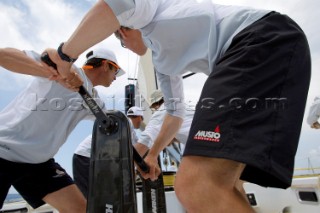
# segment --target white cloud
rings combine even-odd
[[[0,4],[1,11],[0,16],[0,25],[1,29],[4,29],[0,35],[0,43],[1,47],[5,47],[7,46],[12,47],[16,47],[20,46],[29,48],[32,46],[31,45],[27,38],[26,38],[21,34],[19,24],[23,23],[24,17],[25,14],[17,8],[11,7],[12,6],[2,5]]]
[[[45,46],[57,47],[60,43],[68,38],[75,29],[78,24],[85,13],[85,11],[82,11],[75,7],[72,7],[72,5],[66,1],[62,0],[47,1],[39,0],[27,1],[29,0],[23,0],[24,5],[27,9],[29,16],[24,22],[29,30],[29,39],[33,42],[33,46],[35,50],[42,51]]]
[[[0,47],[13,47],[21,50],[30,49],[42,52],[47,47],[56,47],[58,43],[67,38],[80,19],[83,14],[79,14],[76,10],[72,8],[61,0],[51,1],[34,0],[32,1],[23,0],[21,1],[10,2],[7,4],[0,3],[0,28],[4,29],[0,35]],[[30,76],[8,73],[5,69],[0,69],[0,90],[4,90],[8,91],[13,90],[21,90],[22,87],[32,79]]]

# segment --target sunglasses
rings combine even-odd
[[[100,63],[94,64],[90,65],[92,64],[90,64],[85,65],[81,68],[85,69],[89,69],[96,68],[101,66],[103,61],[106,61],[106,63],[110,64],[114,67],[116,68],[115,75],[117,75],[119,73],[120,69],[120,67],[115,63],[111,61],[106,60],[102,60]]]
[[[115,63],[111,61],[107,61],[106,59],[106,63],[110,64],[116,68],[116,72],[115,75],[117,75],[119,73],[120,69],[120,67]]]

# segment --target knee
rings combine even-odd
[[[80,213],[78,212],[83,212],[85,213],[86,211],[87,205],[87,201],[86,199],[82,199],[78,201],[78,206],[77,204],[73,212],[75,213],[77,212]]]
[[[85,199],[80,199],[82,200],[77,200],[77,201],[70,205],[59,206],[61,207],[57,209],[60,213],[86,213],[86,211],[87,203]]]
[[[78,209],[73,212],[84,212],[85,213],[86,211],[87,206],[87,202],[86,199],[82,199],[84,200],[80,200],[82,201],[80,202],[78,208],[77,206]]]
[[[180,201],[181,203],[188,202],[187,199],[190,198],[190,194],[194,191],[192,182],[194,182],[191,180],[194,180],[190,175],[182,174],[179,172],[178,172],[176,177],[174,185],[175,191],[177,197]]]

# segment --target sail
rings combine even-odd
[[[138,73],[136,89],[136,94],[138,94],[138,96],[136,96],[136,105],[140,105],[145,111],[144,112],[144,119],[146,124],[148,122],[150,118],[152,113],[149,107],[151,103],[151,95],[153,91],[157,89],[157,82],[153,64],[152,61],[151,50],[148,49],[147,53],[143,56],[140,57],[139,62],[138,69]]]

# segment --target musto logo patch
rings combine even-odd
[[[209,131],[199,130],[194,137],[194,139],[198,140],[214,142],[220,142],[220,138],[221,136],[220,131],[220,127],[218,126],[217,125],[214,131]]]

